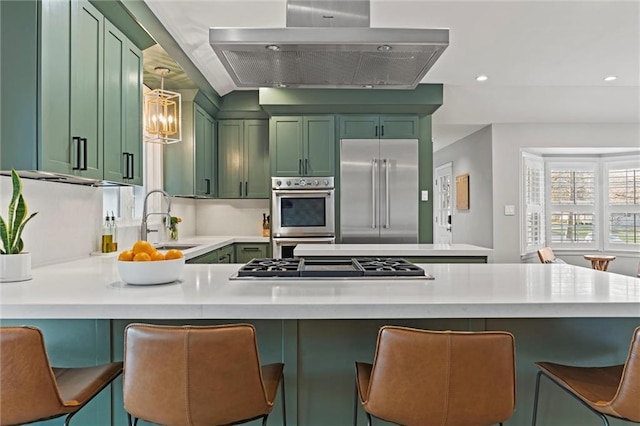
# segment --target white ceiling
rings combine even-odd
[[[422,82],[444,84],[444,104],[433,116],[434,147],[438,149],[492,123],[638,123],[640,119],[640,1],[521,1],[515,0],[487,1],[371,0],[371,27],[450,28],[450,45]],[[215,55],[208,42],[208,27],[286,27],[286,0],[144,0],[218,93],[223,95],[237,88]],[[490,79],[482,84],[474,79],[479,74],[486,74]],[[610,74],[618,77],[616,81],[606,82],[602,79]]]

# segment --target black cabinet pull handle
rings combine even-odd
[[[302,159],[299,159],[299,174],[302,174],[303,173],[302,168]]]
[[[125,162],[124,167],[124,172],[123,177],[124,179],[128,179],[129,177],[129,168],[130,170],[129,161],[129,153],[123,152],[124,162]]]
[[[80,150],[80,137],[75,136],[73,137],[72,138],[72,149],[74,149],[75,147],[76,153],[76,163],[77,164],[72,167],[73,170],[80,170],[81,155]]]
[[[134,179],[135,170],[134,167],[135,163],[134,158],[134,154],[132,153],[128,154],[130,155],[131,161],[130,160],[131,168],[131,172],[129,177],[130,179]]]
[[[242,183],[240,180],[239,185],[239,196],[242,197]]]
[[[245,196],[248,196],[248,181],[245,181]]]
[[[210,194],[210,179],[206,178],[208,179],[205,179],[206,188],[206,192],[204,193],[209,194]]]
[[[83,165],[81,169],[82,170],[87,170],[88,156],[87,152],[88,144],[87,138],[81,138],[81,139],[83,143]]]
[[[384,136],[384,125],[382,125],[381,128],[381,136]]]
[[[375,135],[377,138],[378,134],[378,125],[376,125],[375,128]]]
[[[261,248],[253,247],[245,247],[244,249],[243,247],[243,251],[248,252],[252,252],[261,250],[259,249]]]

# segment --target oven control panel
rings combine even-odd
[[[289,189],[293,190],[314,189],[334,189],[334,177],[272,177],[272,189]]]

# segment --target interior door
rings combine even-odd
[[[379,239],[379,220],[377,196],[379,189],[379,166],[380,144],[378,139],[342,139],[340,143],[341,156],[340,167],[341,184],[340,189],[340,219],[341,243],[376,243]]]
[[[453,211],[452,206],[452,163],[448,163],[436,168],[435,173],[435,193],[436,201],[434,204],[434,218],[435,222],[434,226],[435,230],[434,241],[437,244],[452,244],[452,228],[451,224]]]

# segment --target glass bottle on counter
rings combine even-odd
[[[113,239],[112,230],[109,216],[107,212],[103,226],[101,246],[101,253],[107,253],[111,252],[112,245]]]

